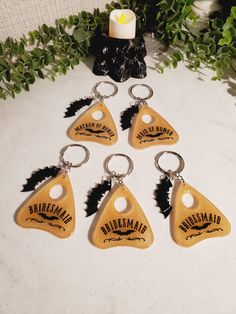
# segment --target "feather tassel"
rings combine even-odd
[[[67,108],[65,113],[64,118],[71,117],[75,115],[77,111],[78,111],[82,108],[86,106],[89,106],[93,100],[93,98],[92,97],[88,97],[86,98],[82,98],[71,103],[68,108]]]
[[[96,212],[98,211],[98,207],[99,203],[106,192],[111,190],[111,180],[104,180],[103,182],[98,184],[93,188],[90,191],[88,195],[87,200],[85,203],[87,207],[85,208],[87,215],[87,217],[92,215]]]
[[[172,186],[172,184],[169,178],[167,177],[165,177],[161,179],[159,184],[157,184],[157,188],[154,192],[154,197],[156,201],[157,205],[160,209],[160,212],[165,216],[163,217],[167,218],[171,212],[172,208],[172,207],[170,204],[169,195],[169,191]]]
[[[55,166],[50,166],[52,167],[46,167],[42,169],[39,169],[33,172],[30,178],[26,179],[27,181],[27,183],[23,185],[22,193],[23,192],[34,191],[36,186],[47,178],[54,177],[57,175],[60,170],[60,168]]]
[[[139,112],[139,105],[137,104],[134,105],[126,109],[121,115],[121,121],[120,119],[122,130],[125,130],[131,127],[132,123],[132,120],[135,114]]]

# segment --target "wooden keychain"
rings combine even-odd
[[[86,211],[88,217],[98,211],[91,227],[90,234],[90,241],[97,247],[103,249],[118,246],[130,246],[143,249],[150,247],[153,242],[153,233],[146,217],[141,207],[127,186],[123,184],[123,179],[133,171],[133,162],[127,155],[121,154],[112,154],[107,157],[104,162],[104,166],[107,177],[103,182],[91,190],[86,203],[87,205]],[[124,157],[128,162],[128,168],[126,173],[117,173],[109,169],[109,162],[114,157]],[[116,201],[120,199],[125,199],[126,203],[126,208],[121,212],[117,211],[116,206]],[[107,191],[111,191],[106,196],[98,210],[98,205],[101,199]]]
[[[69,237],[75,228],[75,209],[74,198],[70,180],[68,174],[71,168],[76,168],[81,166],[89,160],[90,153],[87,148],[82,145],[76,144],[71,144],[61,148],[59,159],[60,160],[58,166],[45,167],[34,172],[23,187],[22,192],[34,191],[17,210],[16,219],[17,224],[25,228],[34,228],[46,231],[58,237],[63,238]],[[83,149],[85,153],[84,159],[80,162],[76,164],[64,160],[64,154],[70,147],[78,147]],[[60,195],[52,195],[53,190],[58,189]],[[36,186],[46,179],[47,180],[35,190]]]
[[[107,107],[104,103],[104,99],[109,98],[117,94],[118,88],[113,82],[107,81],[102,81],[95,84],[93,88],[92,96],[78,100],[72,102],[65,113],[65,118],[73,116],[81,109],[86,106],[90,106],[90,107],[81,114],[72,124],[69,128],[67,132],[68,137],[75,141],[89,141],[99,143],[105,145],[112,145],[117,142],[118,138],[117,130],[111,114]],[[104,95],[99,92],[98,87],[101,85],[110,85],[113,89],[112,93],[108,95]],[[96,102],[91,106],[93,101]]]
[[[209,200],[193,187],[186,183],[180,174],[185,165],[183,158],[175,152],[171,151],[162,151],[155,156],[155,165],[163,174],[158,185],[154,193],[157,205],[165,218],[170,215],[171,234],[174,241],[178,244],[185,247],[189,247],[203,240],[208,238],[226,236],[231,230],[230,224],[226,217]],[[179,164],[178,168],[175,170],[165,170],[160,165],[160,158],[166,154],[171,154],[178,158]],[[173,186],[171,205],[169,201],[169,190]],[[188,203],[185,202],[187,198]]]
[[[174,144],[178,141],[179,137],[177,133],[171,125],[159,114],[154,110],[147,104],[146,100],[150,99],[153,95],[153,89],[149,85],[143,84],[135,84],[130,87],[128,91],[130,96],[135,100],[135,104],[129,108],[124,111],[121,116],[121,126],[123,130],[130,128],[129,137],[129,141],[130,145],[137,149],[141,149],[146,148],[153,145],[170,145]],[[133,93],[134,89],[139,86],[144,87],[148,89],[148,95],[142,98],[137,96]]]

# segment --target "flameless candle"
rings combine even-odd
[[[136,30],[136,17],[133,11],[132,11],[128,9],[116,9],[111,12],[110,16],[109,25],[109,36],[114,38],[125,39],[131,39],[135,38]]]

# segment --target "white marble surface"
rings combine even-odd
[[[91,152],[91,158],[88,164],[70,173],[77,207],[77,222],[75,234],[68,239],[62,240],[42,231],[21,228],[14,223],[13,216],[17,208],[29,194],[20,192],[25,179],[34,169],[57,163],[59,150],[62,146],[71,142],[64,133],[74,119],[62,119],[65,108],[72,100],[89,94],[93,84],[103,78],[94,76],[86,65],[82,64],[66,76],[58,78],[55,83],[39,80],[31,89],[31,93],[23,93],[14,100],[1,101],[0,106],[0,132],[1,155],[0,175],[1,181],[0,198],[1,202],[0,239],[0,314],[7,314],[132,314],[158,314],[193,314],[204,313],[235,314],[236,300],[233,293],[236,289],[236,218],[235,203],[236,116],[235,99],[228,93],[226,84],[210,81],[211,73],[206,72],[201,76],[188,70],[182,64],[175,70],[168,70],[162,75],[149,68],[147,77],[142,81],[131,79],[119,85],[118,96],[106,102],[118,126],[120,112],[129,105],[130,98],[126,91],[131,84],[140,82],[149,84],[153,87],[155,95],[148,103],[171,122],[180,135],[180,143],[168,148],[177,151],[184,157],[186,164],[183,174],[185,180],[205,194],[228,218],[232,225],[232,233],[227,237],[210,239],[202,242],[189,249],[182,248],[172,241],[169,231],[169,221],[164,219],[155,206],[153,192],[160,174],[154,166],[153,158],[156,153],[168,147],[161,146],[139,151],[132,149],[127,142],[127,132],[121,132],[119,127],[119,141],[114,147],[104,147],[97,144],[86,143]],[[87,236],[89,228],[94,217],[85,218],[84,203],[88,189],[101,179],[103,172],[102,164],[105,157],[112,152],[124,152],[134,159],[135,167],[134,172],[125,181],[136,196],[146,214],[153,229],[155,240],[154,244],[147,250],[121,247],[105,250],[98,249],[89,242]]]

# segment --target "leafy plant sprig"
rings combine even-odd
[[[226,72],[230,67],[232,59],[236,57],[236,6],[232,6],[229,16],[225,20],[217,16],[210,17],[207,27],[198,33],[195,34],[189,30],[189,24],[194,25],[198,20],[195,14],[187,9],[185,17],[182,21],[182,25],[179,25],[179,20],[175,24],[170,26],[168,21],[163,31],[162,38],[167,39],[172,49],[173,53],[169,53],[163,63],[158,65],[157,65],[161,73],[167,67],[171,67],[176,68],[179,62],[184,60],[191,70],[198,70],[203,64],[214,71],[216,75],[211,79],[216,80],[221,80]],[[155,34],[158,39],[159,36],[159,28],[158,25]]]
[[[101,12],[97,9],[93,14],[84,11],[78,14],[57,20],[55,28],[44,24],[36,30],[30,31],[27,37],[25,36],[18,41],[8,37],[5,42],[0,42],[0,98],[6,99],[7,96],[15,97],[15,94],[20,93],[22,89],[28,91],[30,85],[35,82],[36,77],[43,79],[48,78],[54,81],[57,74],[66,74],[69,68],[73,68],[88,55],[91,42],[91,38],[94,34],[95,29],[100,28],[102,32],[106,30],[108,23],[108,12]]]

